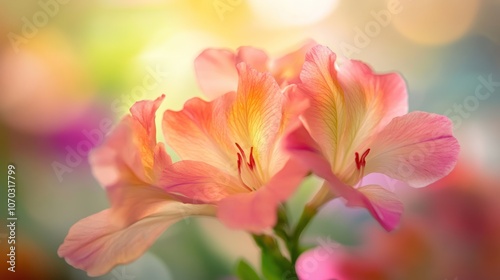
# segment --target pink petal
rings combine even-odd
[[[293,160],[289,160],[285,165],[267,184],[258,190],[253,192],[229,196],[219,202],[217,216],[226,226],[236,229],[242,229],[256,233],[259,233],[276,225],[276,214],[278,205],[289,197],[296,189],[302,181],[308,171],[309,170]]]
[[[401,215],[404,209],[403,203],[395,196],[395,194],[379,186],[374,185],[370,185],[356,189],[364,195],[362,203],[357,205],[348,203],[348,206],[358,206],[366,208],[371,214],[387,231],[391,231],[397,227],[400,221]]]
[[[335,68],[336,55],[327,48],[322,46],[316,46],[307,53],[306,57],[300,77],[302,84],[299,84],[299,88],[310,98],[311,106],[303,115],[303,121],[311,136],[318,144],[328,161],[332,162],[340,144],[340,140],[345,128],[350,122],[344,118],[345,106],[343,91],[337,80],[337,71]]]
[[[238,83],[238,77],[236,69],[236,65],[241,62],[244,62],[257,70],[262,72],[267,71],[267,64],[268,58],[266,54],[261,50],[250,47],[240,47],[235,54],[229,50],[219,49],[208,49],[202,52],[195,60],[195,69],[198,82],[203,93],[211,99],[214,99],[228,92],[236,91]]]
[[[236,90],[238,79],[237,72],[235,67],[236,63],[236,58],[235,54],[228,50],[211,49],[207,49],[200,54],[195,60],[195,69],[198,83],[203,93],[212,100],[228,92]]]
[[[254,48],[252,47],[244,46],[237,49],[237,57],[236,61],[235,66],[241,62],[243,62],[253,68],[260,72],[268,72],[268,62],[269,58],[265,52],[259,49]]]
[[[263,188],[256,191],[247,193],[243,193],[230,196],[220,201],[218,205],[217,217],[228,227],[234,229],[240,229],[256,233],[260,233],[264,230],[270,228],[276,224],[276,213],[279,202],[273,195],[272,193]]]
[[[366,160],[366,173],[382,173],[416,187],[422,187],[434,182],[448,174],[453,168],[457,160],[460,148],[458,142],[452,134],[452,123],[447,117],[423,112],[413,112],[404,116],[395,118],[378,134],[373,137],[367,144],[371,150]]]
[[[395,117],[405,115],[408,111],[408,96],[405,81],[400,75],[395,73],[383,74],[377,74],[367,65],[361,61],[353,60],[345,60],[340,66],[338,72],[338,78],[341,85],[345,92],[346,104],[351,107],[350,111],[357,113],[351,117],[362,123],[358,129],[365,130],[370,130],[374,129],[377,131],[384,127]],[[369,125],[374,127],[367,127],[367,120]]]
[[[286,163],[281,170],[274,175],[270,180],[263,188],[272,193],[275,198],[281,202],[287,200],[294,192],[303,180],[309,171],[309,169],[305,167],[300,163],[294,159],[289,159]]]
[[[176,198],[160,188],[142,183],[120,182],[106,188],[107,195],[111,205],[110,213],[117,224],[127,225],[154,213],[167,202]]]
[[[168,205],[161,211],[146,217],[132,224],[125,226],[115,223],[110,214],[110,210],[105,210],[83,219],[72,226],[64,242],[58,249],[58,255],[65,258],[68,263],[77,268],[87,271],[89,276],[97,276],[105,274],[111,270],[115,265],[128,263],[136,259],[140,256],[150,247],[166,228],[187,215],[200,214],[210,214],[214,210],[200,206],[191,206],[192,208],[186,208],[181,204],[173,203]]]

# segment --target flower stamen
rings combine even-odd
[[[242,183],[249,191],[256,190],[253,186],[252,188],[244,181],[253,182],[249,185],[253,184],[256,179],[254,171],[256,164],[255,159],[253,153],[253,147],[250,148],[250,155],[248,161],[245,153],[242,147],[237,143],[235,143],[239,151],[237,154],[238,158],[237,160],[238,170],[239,176]],[[247,169],[246,167],[242,164],[246,164]]]
[[[366,164],[366,158],[370,151],[370,149],[367,149],[360,157],[358,152],[355,152],[355,162],[357,170],[361,171],[359,173],[358,179],[361,179],[358,185],[361,186],[362,184],[362,179],[364,176],[364,171]]]

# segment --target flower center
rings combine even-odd
[[[241,146],[237,143],[235,143],[239,151],[237,154],[238,158],[237,160],[238,170],[240,181],[247,190],[253,191],[258,189],[261,185],[259,177],[257,173],[257,167],[255,159],[253,153],[253,147],[250,148],[250,154],[248,159],[245,152]]]

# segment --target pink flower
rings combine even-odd
[[[344,246],[333,246],[326,244],[304,252],[297,261],[295,268],[300,280],[329,280],[333,279],[340,280],[365,279],[376,280],[399,279],[446,279],[446,275],[435,269],[440,261],[433,246],[434,244],[427,239],[425,233],[428,228],[424,227],[420,220],[413,220],[411,224],[406,224],[396,232],[389,234],[378,228],[368,232],[366,236],[370,238],[363,246],[348,247]]]
[[[156,141],[155,114],[164,97],[163,96],[153,101],[139,101],[131,107],[131,114],[123,119],[99,148],[92,152],[90,161],[94,175],[106,191],[112,207],[85,218],[73,225],[58,252],[59,256],[64,257],[68,263],[77,268],[86,270],[89,276],[97,276],[107,273],[116,265],[133,261],[145,252],[167,227],[188,215],[214,215],[215,209],[213,205],[196,205],[179,203],[177,195],[168,193],[159,186],[159,180],[163,171],[172,167],[172,161],[166,152],[163,144]]]
[[[452,134],[452,122],[444,116],[422,112],[407,113],[407,94],[405,84],[402,78],[396,74],[377,75],[366,65],[358,61],[346,61],[340,64],[336,63],[336,55],[326,47],[317,46],[308,52],[300,77],[301,83],[297,88],[311,99],[311,105],[301,117],[304,125],[299,127],[287,137],[286,145],[289,151],[319,176],[326,179],[328,190],[322,189],[315,202],[320,205],[337,195],[347,200],[347,205],[365,207],[387,230],[391,230],[398,224],[403,208],[402,204],[393,193],[376,184],[363,185],[363,177],[371,173],[381,173],[415,187],[423,187],[448,174],[455,165],[459,151],[459,144]]]
[[[137,102],[131,109],[131,114],[125,117],[101,146],[92,153],[90,160],[94,175],[107,192],[112,207],[83,219],[73,225],[57,253],[73,266],[85,270],[91,277],[107,273],[116,265],[133,261],[145,252],[165,229],[184,217],[192,215],[216,216],[229,227],[258,232],[271,228],[276,222],[277,206],[295,190],[307,172],[305,168],[291,159],[280,146],[285,133],[298,123],[297,116],[309,105],[306,98],[292,92],[293,85],[282,92],[270,74],[262,74],[242,63],[238,68],[240,78],[238,91],[229,93],[209,103],[196,98],[187,102],[181,112],[165,111],[163,123],[166,140],[184,160],[173,163],[166,152],[163,143],[156,142],[155,114],[165,96],[152,101]]]
[[[262,50],[251,47],[240,47],[234,52],[224,49],[208,49],[202,52],[195,60],[195,68],[198,82],[202,90],[206,96],[213,99],[231,91],[235,90],[238,84],[238,74],[235,66],[240,62],[244,62],[255,69],[261,72],[270,72],[277,82],[283,88],[288,85],[298,82],[298,77],[303,64],[306,52],[316,44],[312,40],[308,40],[301,48],[277,59],[272,59]]]
[[[195,198],[197,202],[218,204],[217,216],[228,227],[256,232],[273,227],[276,222],[276,212],[278,204],[288,198],[300,183],[307,172],[306,168],[292,160],[281,146],[285,133],[298,124],[297,116],[305,109],[308,103],[305,97],[293,92],[294,86],[287,87],[282,94],[279,86],[270,74],[259,72],[244,63],[240,63],[237,68],[240,77],[237,91],[228,93],[208,102],[196,98],[189,100],[180,112],[166,111],[164,115],[163,126],[167,143],[172,147],[183,160],[163,177],[162,187],[169,192]]]

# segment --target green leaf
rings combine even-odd
[[[265,279],[270,280],[281,280],[282,269],[280,265],[276,259],[270,254],[266,253],[268,252],[263,252],[262,257],[262,271],[265,278]]]
[[[236,275],[237,275],[239,279],[244,280],[261,280],[261,279],[257,273],[246,261],[242,259],[238,263],[236,267]]]

